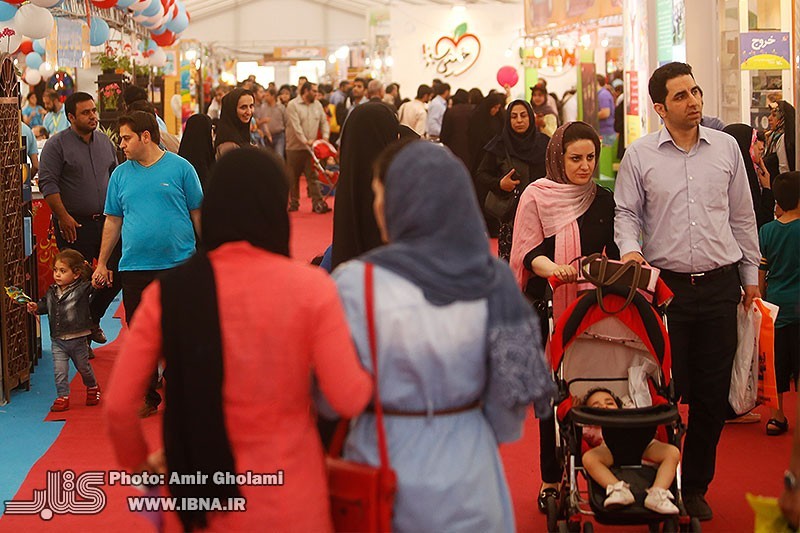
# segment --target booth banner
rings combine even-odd
[[[525,30],[530,35],[546,29],[551,23],[561,26],[574,24],[606,17],[622,15],[623,11],[623,0],[568,0],[556,2],[549,0],[526,0],[524,4],[525,12]]]
[[[791,68],[791,55],[790,36],[788,32],[749,32],[740,34],[740,61],[742,70],[787,70]]]
[[[61,17],[56,17],[57,27],[58,51],[58,66],[62,67],[81,68],[83,57],[83,36],[82,23]]]
[[[327,57],[328,53],[326,48],[318,47],[276,47],[274,50],[274,57],[281,59],[318,59]]]
[[[53,260],[58,251],[55,237],[53,233],[51,221],[51,211],[48,205],[44,199],[39,198],[32,201],[33,227],[33,233],[36,237],[37,269],[38,284],[39,294],[34,296],[38,299],[42,298],[49,287],[54,283],[53,274]]]
[[[463,23],[454,29],[453,36],[445,35],[438,38],[433,45],[422,44],[423,59],[426,68],[433,67],[437,74],[446,78],[461,75],[474,66],[480,56],[481,48],[481,42],[477,36],[467,32],[467,24]]]

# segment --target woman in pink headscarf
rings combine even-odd
[[[585,122],[571,122],[557,128],[548,145],[546,155],[546,178],[531,183],[522,194],[515,220],[510,265],[519,285],[539,313],[543,332],[548,328],[546,312],[545,291],[548,277],[553,276],[567,283],[556,290],[553,296],[553,310],[556,320],[577,297],[577,266],[573,259],[596,253],[604,253],[612,259],[619,259],[619,251],[614,242],[614,213],[615,205],[612,192],[596,184],[593,180],[600,151],[600,140],[596,131]],[[561,469],[555,455],[555,426],[552,420],[540,420],[540,461],[542,481],[538,502],[541,511],[545,512],[548,498],[556,498]]]

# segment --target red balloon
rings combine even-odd
[[[504,87],[507,85],[513,87],[517,84],[519,80],[519,76],[516,68],[509,66],[504,66],[499,69],[496,77],[499,84]]]
[[[32,40],[23,40],[19,46],[18,51],[24,54],[27,54],[33,52],[33,44]]]
[[[99,8],[104,9],[115,7],[119,0],[91,0],[92,4]]]
[[[19,5],[26,1],[27,0],[3,0],[7,3],[14,5]]]
[[[151,35],[152,39],[161,47],[166,47],[170,46],[175,43],[176,38],[175,34],[169,30],[167,30],[160,35]]]

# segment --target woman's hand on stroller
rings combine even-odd
[[[559,265],[554,264],[553,269],[550,275],[556,278],[563,283],[573,283],[577,282],[578,278],[578,270],[573,266],[569,264]]]

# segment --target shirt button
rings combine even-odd
[[[696,222],[692,221],[694,222],[691,222],[692,227],[693,226],[696,226]]]
[[[690,199],[690,203],[693,204],[695,203],[695,200],[694,199]]]
[[[689,180],[693,180],[693,177],[691,176],[688,177]]]

